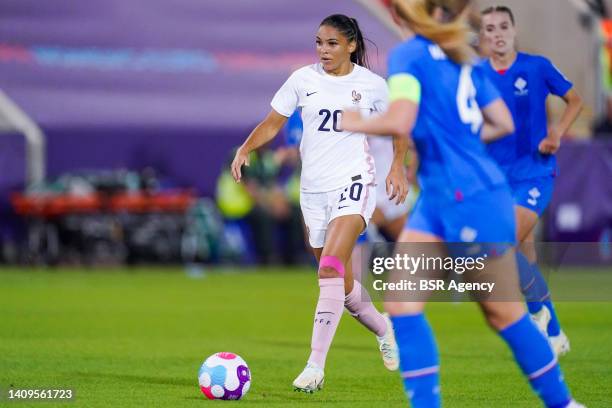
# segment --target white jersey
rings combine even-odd
[[[301,115],[304,126],[300,149],[302,161],[301,190],[308,193],[327,192],[349,185],[354,177],[360,176],[365,184],[375,183],[375,170],[374,161],[370,153],[366,134],[343,131],[341,127],[341,111],[348,108],[358,108],[363,116],[386,110],[388,102],[388,92],[385,80],[367,69],[355,64],[352,72],[344,76],[333,76],[326,73],[320,64],[314,64],[299,69],[293,73],[276,94],[271,103],[272,108],[281,115],[290,117],[297,108],[301,108]]]

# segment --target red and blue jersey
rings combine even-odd
[[[511,182],[547,176],[556,174],[557,169],[555,155],[542,155],[538,149],[539,144],[547,135],[546,99],[550,93],[562,97],[574,86],[546,57],[530,55],[525,53],[518,53],[515,61],[511,67],[503,73],[496,72],[489,61],[484,61],[480,65],[498,89],[511,112],[515,125],[515,133],[489,144],[487,149],[492,157],[496,160]]]

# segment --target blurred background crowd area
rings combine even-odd
[[[388,11],[389,0],[111,0],[80,3],[69,0],[4,0],[0,22],[0,261],[7,264],[82,265],[156,263],[311,263],[299,208],[299,117],[293,117],[272,144],[253,153],[243,184],[234,183],[228,170],[234,150],[269,110],[271,97],[295,68],[317,61],[313,39],[319,23],[328,14],[343,13],[357,18],[369,42],[369,55],[375,71],[384,76],[386,55],[399,38]],[[612,223],[612,24],[612,0],[480,0],[478,8],[500,3],[510,6],[516,14],[520,50],[548,56],[573,82],[587,104],[559,153],[560,172],[553,201],[540,229],[543,240],[599,242],[603,258],[610,262]],[[557,118],[563,105],[552,97],[548,108],[551,120]]]

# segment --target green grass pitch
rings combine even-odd
[[[239,268],[210,271],[200,279],[189,278],[181,269],[142,269],[131,270],[0,270],[0,389],[14,388],[73,388],[77,394],[74,402],[33,404],[0,401],[0,405],[47,407],[192,407],[248,405],[263,407],[318,406],[345,407],[407,407],[398,374],[386,371],[381,362],[374,337],[348,315],[344,314],[328,359],[325,388],[317,394],[310,395],[293,392],[291,382],[303,367],[309,352],[312,315],[318,291],[314,270],[269,269],[239,273]],[[437,303],[428,305],[427,313],[437,335],[442,361],[442,391],[445,407],[539,407],[537,402],[501,340],[489,331],[474,304]],[[572,352],[561,360],[568,381],[576,398],[591,407],[612,407],[612,303],[558,303],[557,308],[564,327],[572,342]],[[252,387],[245,399],[237,402],[207,401],[197,386],[197,371],[206,356],[219,351],[230,351],[240,354],[249,364],[252,374]],[[580,270],[567,274],[569,283],[581,280]]]

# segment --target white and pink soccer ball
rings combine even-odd
[[[249,390],[251,383],[251,378],[250,371],[245,361],[239,356],[233,353],[225,352],[221,352],[212,355],[206,359],[200,368],[198,375],[200,389],[208,399],[237,400],[242,398]]]

